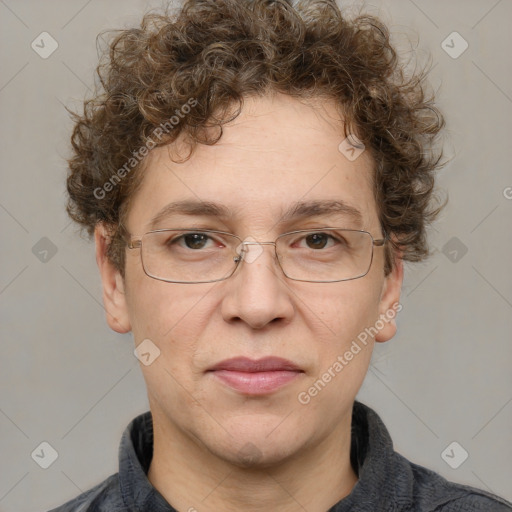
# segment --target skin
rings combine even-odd
[[[139,249],[127,250],[125,280],[106,258],[106,229],[98,224],[95,235],[104,302],[110,327],[120,333],[132,331],[136,345],[149,337],[162,353],[149,367],[141,364],[154,423],[154,455],[147,478],[177,511],[266,510],[324,512],[348,494],[358,480],[349,462],[351,409],[369,366],[373,344],[391,339],[397,330],[394,321],[386,322],[384,328],[306,406],[297,401],[298,393],[308,389],[350,346],[355,337],[399,302],[403,273],[401,259],[388,277],[384,274],[384,249],[376,247],[370,272],[362,278],[336,283],[308,283],[286,279],[275,260],[273,247],[266,244],[256,261],[242,264],[231,278],[215,283],[193,284],[168,283],[150,278],[143,272]],[[380,239],[382,235],[371,185],[372,162],[368,151],[351,163],[337,148],[343,137],[342,123],[331,100],[302,101],[280,94],[247,100],[240,116],[225,126],[221,140],[213,146],[198,145],[187,163],[172,163],[167,146],[150,152],[141,188],[136,192],[126,221],[129,232],[138,236],[148,231],[149,220],[168,202],[186,199],[220,202],[234,211],[225,219],[179,215],[163,223],[160,228],[190,225],[222,230],[261,241],[273,241],[281,233],[298,229],[330,227],[356,227],[350,218],[322,216],[278,224],[281,210],[297,200],[341,199],[360,210],[364,219],[361,228]],[[226,386],[206,370],[220,361],[240,355],[256,359],[270,355],[287,358],[305,372],[275,392],[262,397],[247,396]]]

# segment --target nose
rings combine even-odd
[[[286,279],[275,256],[275,244],[271,242],[243,242],[239,252],[242,259],[234,274],[225,283],[225,295],[222,302],[222,314],[224,319],[229,322],[238,320],[244,322],[254,329],[260,329],[272,322],[280,320],[286,323],[291,320],[294,310],[292,296]]]

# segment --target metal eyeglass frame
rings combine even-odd
[[[172,231],[185,231],[193,233],[215,233],[227,235],[238,239],[243,247],[247,245],[274,245],[275,256],[281,270],[286,278],[296,281],[318,283],[329,283],[347,281],[361,278],[368,274],[371,268],[373,261],[374,247],[379,247],[384,246],[389,239],[386,233],[383,238],[375,239],[368,231],[344,228],[316,228],[297,230],[281,234],[273,241],[262,242],[254,241],[244,241],[238,236],[232,233],[217,230],[185,228],[172,228],[170,229],[161,229],[149,231],[141,235],[127,235],[131,238],[125,243],[129,249],[141,248],[141,261],[144,272],[148,277],[165,282],[183,284],[195,284],[216,282],[225,280],[231,277],[239,267],[241,261],[243,261],[243,249],[241,254],[233,258],[235,263],[233,270],[229,275],[218,279],[203,281],[180,281],[164,279],[151,275],[147,272],[142,255],[142,238],[147,234]],[[341,279],[332,281],[297,279],[288,276],[283,269],[277,251],[277,242],[280,238],[291,234],[329,231],[335,230],[364,233],[368,235],[372,241],[370,262],[365,273],[352,278]]]

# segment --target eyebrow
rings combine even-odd
[[[289,206],[280,217],[279,223],[283,223],[304,218],[334,215],[342,215],[350,219],[359,225],[363,223],[363,215],[358,209],[341,200],[311,200],[309,201],[298,201]],[[155,229],[163,221],[174,215],[181,215],[211,217],[215,217],[223,219],[227,219],[234,216],[240,209],[234,211],[223,205],[208,201],[183,200],[170,203],[163,208],[152,218],[148,224],[150,230]]]

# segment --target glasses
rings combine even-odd
[[[252,239],[243,240],[236,235],[222,231],[183,229],[161,229],[148,232],[139,238],[133,238],[126,243],[129,249],[140,248],[143,270],[149,277],[166,282],[179,283],[207,283],[225,280],[232,276],[242,261],[253,262],[263,251],[263,245],[274,245],[276,258],[285,276],[291,280],[310,282],[335,282],[351,280],[363,277],[369,272],[372,263],[374,246],[383,246],[388,238],[376,239],[367,231],[339,228],[326,228],[294,231],[282,234],[273,242],[259,242]],[[249,252],[249,246],[254,246]]]

